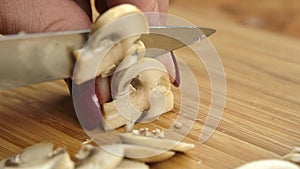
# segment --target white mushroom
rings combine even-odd
[[[171,83],[166,69],[162,63],[152,58],[142,58],[129,67],[118,67],[112,79],[112,91],[113,101],[108,103],[103,104],[103,111],[106,122],[105,129],[114,129],[126,124],[127,121],[136,122],[138,119],[142,121],[152,120],[160,115],[173,109],[173,101],[174,103],[173,95],[171,91]],[[128,65],[122,63],[119,65]]]
[[[287,161],[274,159],[269,159],[271,160],[261,160],[248,163],[237,168],[235,169],[300,169],[300,167],[292,163]]]
[[[109,10],[99,17],[95,23],[91,27],[91,36],[86,46],[82,49],[74,52],[77,57],[77,62],[74,71],[73,79],[75,83],[80,84],[97,77],[96,81],[98,101],[100,102],[103,116],[102,126],[107,130],[111,130],[122,126],[128,124],[127,128],[129,131],[137,120],[145,122],[152,120],[164,113],[173,109],[173,95],[171,91],[171,84],[166,67],[158,60],[151,58],[144,58],[145,47],[140,38],[142,34],[149,33],[148,25],[146,17],[139,9],[132,5],[126,4],[117,6]],[[112,76],[112,83],[111,88],[113,101],[106,103],[111,99],[109,94],[107,85],[109,79],[101,80],[104,78]]]
[[[165,150],[148,147],[130,144],[116,144],[119,146],[123,148],[124,150],[124,155],[127,159],[128,158],[138,161],[149,163],[156,162],[160,162],[170,158],[175,155],[175,152],[173,151],[167,151]]]
[[[147,165],[143,162],[135,161],[133,160],[123,159],[123,161],[118,165],[116,169],[149,169],[149,166]]]
[[[104,148],[97,147],[90,145],[83,145],[81,149],[76,156],[76,157],[79,161],[76,165],[75,169],[113,169],[117,167],[121,162],[123,158],[124,152],[124,148],[117,145],[108,145]]]
[[[41,143],[29,147],[23,150],[23,152],[10,158],[6,159],[2,161],[1,162],[0,168],[7,169],[73,169],[74,167],[74,163],[73,163],[65,149],[61,148],[59,148],[53,151],[53,145],[50,143]]]
[[[284,160],[286,160],[300,165],[300,147],[295,147],[291,152],[281,158]]]
[[[126,57],[131,55],[144,48],[143,44],[139,40],[141,35],[149,32],[147,19],[141,11],[137,7],[127,4],[123,4],[110,9],[98,18],[91,28],[91,36],[88,41],[86,46],[82,49],[73,53],[77,56],[77,62],[74,70],[73,79],[75,83],[80,84],[96,77],[97,76],[106,77],[112,75],[118,64]]]
[[[187,143],[173,140],[161,138],[156,138],[149,136],[145,136],[137,135],[130,133],[122,133],[124,134],[120,134],[120,135],[122,142],[129,144],[133,144],[152,147],[157,148],[168,150],[170,150],[170,149],[175,151],[184,152],[188,151],[194,148],[196,146],[193,144]]]

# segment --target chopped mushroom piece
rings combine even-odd
[[[300,165],[300,147],[295,147],[291,152],[284,156],[283,157],[282,159],[285,160],[295,163]]]
[[[74,168],[74,164],[66,150],[62,148],[59,148],[53,151],[53,145],[50,143],[41,143],[29,147],[24,149],[23,152],[10,158],[3,160],[0,165],[0,169],[54,169],[72,169]]]
[[[138,161],[150,163],[154,162],[158,162],[166,160],[170,158],[175,155],[175,152],[171,151],[167,151],[165,150],[148,147],[130,144],[116,144],[119,146],[123,148],[125,154],[123,155],[127,158],[129,158]]]
[[[91,28],[91,36],[88,41],[86,47],[77,51],[74,51],[75,58],[77,58],[76,66],[73,75],[73,79],[76,84],[81,84],[98,76],[105,77],[112,75],[119,63],[126,57],[134,54],[141,50],[144,50],[144,46],[140,39],[141,35],[149,32],[147,19],[143,13],[135,6],[127,4],[123,4],[110,9],[98,18]]]
[[[168,70],[162,62],[156,59],[144,57],[145,47],[140,38],[142,34],[149,33],[147,18],[136,6],[125,4],[112,8],[100,16],[91,27],[91,36],[85,48],[73,52],[77,60],[74,72],[73,79],[76,84],[81,84],[97,77],[96,80],[96,90],[97,96],[96,100],[100,103],[102,112],[102,125],[105,130],[112,130],[125,125],[127,130],[131,130],[136,121],[147,121],[154,120],[162,114],[173,109],[174,99],[171,90],[171,83]],[[86,125],[88,129],[93,129],[100,123],[100,119],[91,119],[88,117],[95,117],[100,115],[96,112],[87,112],[93,115],[86,117],[86,123],[92,123]],[[111,88],[107,87],[110,80],[112,77]],[[86,112],[79,112],[84,115]],[[111,96],[109,91],[112,90]]]
[[[122,142],[129,144],[141,145],[144,146],[163,149],[168,150],[172,150],[181,152],[185,152],[190,150],[194,148],[196,146],[193,144],[187,143],[173,140],[161,138],[150,137],[148,136],[136,135],[132,133],[122,133],[124,134],[120,134],[120,135]]]
[[[274,159],[269,159],[271,160],[261,160],[248,163],[237,168],[235,169],[300,169],[300,167],[292,163],[287,161]]]
[[[90,145],[83,145],[80,151],[76,154],[76,158],[79,160],[76,164],[76,165],[75,169],[113,169],[115,168],[119,165],[123,158],[124,153],[124,149],[122,147],[115,145],[108,145],[104,148],[97,147]]]
[[[173,95],[171,91],[171,83],[168,74],[164,65],[155,59],[149,58],[141,58],[135,63],[131,66],[127,68],[118,67],[117,71],[113,77],[112,82],[113,97],[113,101],[108,103],[103,104],[103,112],[105,119],[109,119],[111,121],[107,121],[105,128],[106,130],[113,129],[125,125],[127,121],[134,122],[138,120],[145,121],[152,120],[156,118],[162,114],[169,111],[173,109],[173,105],[174,101]]]
[[[149,169],[149,166],[143,162],[136,161],[132,160],[124,159],[117,167],[116,169]]]

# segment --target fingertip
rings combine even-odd
[[[56,31],[75,30],[86,29],[90,28],[91,22],[92,24],[90,17],[82,8],[83,7],[78,6],[76,2],[74,1],[64,1],[67,3],[60,3],[58,2],[54,3],[52,8],[52,10],[50,6],[44,13],[42,17],[45,18],[49,18],[41,25],[46,25],[48,26],[43,26],[43,32]],[[52,14],[54,13],[55,15]]]
[[[75,0],[75,1],[78,5],[79,6],[80,6],[83,11],[85,11],[88,16],[89,16],[90,20],[92,20],[92,13],[90,0]]]
[[[12,3],[6,3],[6,5],[0,4],[0,32],[3,34],[15,34],[21,31],[29,33],[42,32],[48,32],[70,30],[86,29],[90,27],[91,21],[88,15],[82,8],[77,5],[75,1],[63,0],[44,0],[42,1],[38,0],[24,1],[19,0],[17,5]]]

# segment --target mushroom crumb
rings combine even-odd
[[[174,126],[176,129],[181,129],[183,126],[184,125],[180,122],[176,122]]]
[[[161,130],[157,128],[151,131],[149,131],[149,128],[142,128],[138,130],[132,130],[132,134],[135,135],[145,136],[148,137],[163,138],[164,138],[164,131]]]

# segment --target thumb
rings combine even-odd
[[[90,27],[91,22],[87,14],[77,5],[75,1],[71,0],[32,0],[28,1],[24,0],[3,0],[0,4],[0,34],[14,34],[23,31],[30,33],[39,32],[61,31],[66,30],[70,30],[85,29]]]

